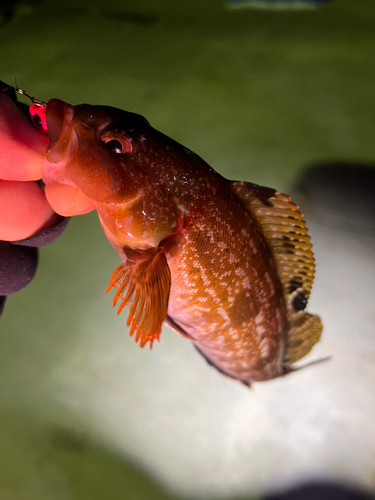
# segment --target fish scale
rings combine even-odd
[[[204,206],[196,208],[196,221],[194,215],[186,231],[181,249],[176,259],[170,264],[172,279],[170,302],[168,313],[176,323],[182,322],[188,335],[193,338],[201,353],[223,372],[247,382],[281,374],[283,370],[280,353],[284,348],[283,342],[272,342],[264,338],[263,332],[272,332],[271,337],[285,336],[285,327],[277,321],[276,308],[285,315],[285,305],[275,269],[269,266],[271,255],[264,238],[249,216],[243,218],[241,205],[238,199],[234,198],[225,183],[220,193],[205,201]],[[275,284],[271,286],[264,272],[261,280],[258,273],[264,268]],[[247,280],[247,285],[238,275],[239,264]],[[256,323],[256,319],[261,312],[265,316],[260,326]],[[192,284],[199,292],[193,296],[190,292]],[[231,265],[228,255],[232,255],[235,265]],[[207,227],[214,238],[203,230]],[[253,243],[253,248],[249,245],[250,238]],[[225,245],[220,250],[219,242]],[[218,204],[218,199],[226,201]],[[202,298],[205,305],[201,307]],[[261,366],[260,370],[253,366]]]

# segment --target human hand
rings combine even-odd
[[[68,221],[64,216],[76,215],[89,212],[94,208],[93,203],[77,190],[68,186],[52,185],[45,191],[37,181],[41,179],[45,152],[48,144],[48,136],[36,129],[23,114],[17,104],[14,89],[0,82],[0,316],[1,316],[6,296],[18,291],[28,284],[34,276],[37,266],[38,256],[37,247],[42,246],[52,241],[62,233]]]

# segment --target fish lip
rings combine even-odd
[[[71,124],[74,116],[74,107],[58,99],[52,99],[47,103],[46,114],[47,126],[48,134],[50,142],[47,150],[47,154],[51,152],[56,145],[58,143],[64,129],[68,128]]]
[[[77,137],[73,125],[74,113],[75,115],[74,107],[58,99],[52,99],[47,104],[47,110],[46,114],[48,135],[50,140],[46,153],[46,160],[51,164],[59,164],[67,161],[69,157],[71,157],[75,151],[77,146]]]
[[[50,184],[53,182],[58,182],[75,186],[65,177],[65,167],[71,160],[78,147],[78,140],[77,135],[72,125],[74,114],[74,107],[58,99],[52,99],[47,104],[47,109],[46,114],[48,135],[50,140],[45,157],[42,177],[45,184]]]

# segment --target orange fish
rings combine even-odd
[[[56,182],[76,187],[94,202],[106,236],[124,262],[113,273],[108,290],[115,287],[114,305],[120,300],[119,313],[126,304],[130,306],[128,321],[130,332],[142,346],[159,338],[163,321],[177,333],[191,340],[202,355],[221,372],[249,385],[254,381],[268,380],[291,372],[291,364],[307,354],[320,337],[322,329],[320,318],[305,312],[314,277],[315,264],[306,227],[298,208],[289,197],[272,189],[245,182],[229,181],[216,172],[198,155],[156,130],[140,115],[105,106],[70,105],[55,98],[39,108],[41,117],[33,122],[45,124],[50,140],[45,159],[43,179],[46,184]]]

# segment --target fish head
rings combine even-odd
[[[138,168],[139,150],[139,145],[142,141],[142,132],[150,127],[147,121],[139,115],[106,106],[94,106],[85,104],[73,106],[59,99],[51,99],[47,104],[45,112],[49,143],[46,154],[43,172],[43,181],[47,184],[54,182],[70,185],[79,189],[96,203],[115,203],[131,201],[139,195],[139,191],[145,183],[145,176],[143,171]]]
[[[52,99],[47,104],[45,109],[47,130],[49,139],[43,170],[43,180],[47,185],[53,183],[67,184],[78,189],[94,202],[105,233],[114,246],[125,245],[136,247],[145,246],[157,246],[160,241],[176,231],[179,219],[179,211],[169,189],[160,185],[157,176],[157,170],[150,166],[156,150],[162,149],[155,138],[158,134],[141,115],[106,106],[95,106],[85,104],[74,106],[58,99]]]

